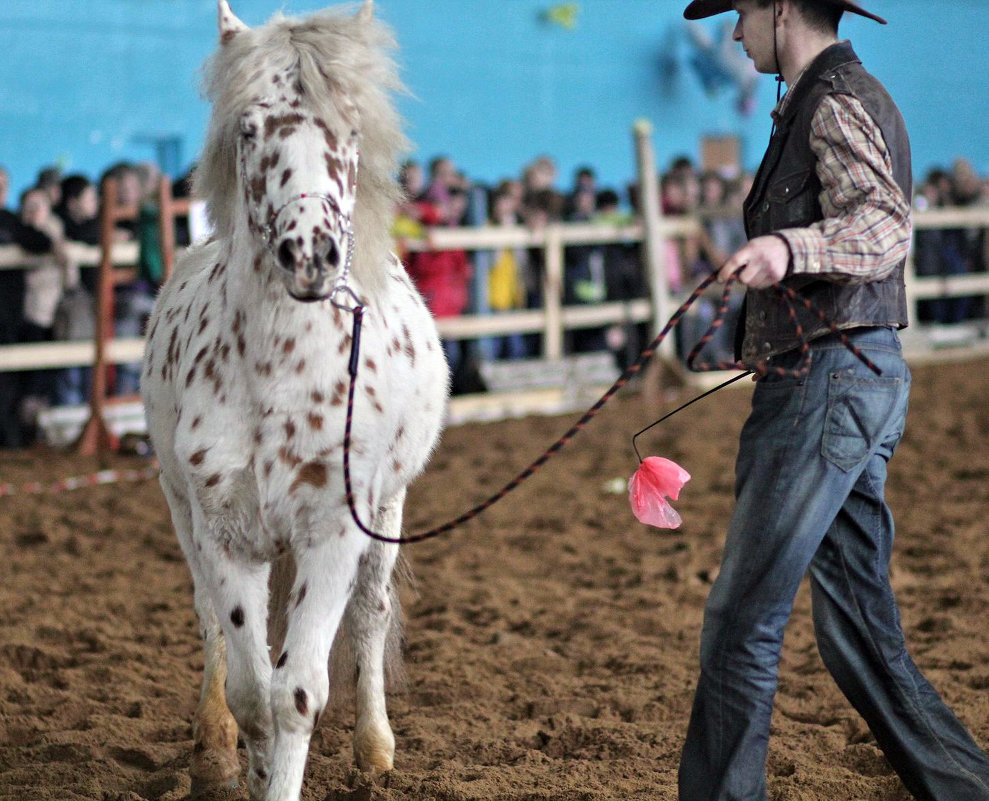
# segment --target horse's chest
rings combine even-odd
[[[345,368],[346,358],[336,358],[333,346],[319,363],[311,355],[308,359],[315,369],[299,375],[290,362],[265,361],[262,368],[229,384],[221,396],[211,392],[185,396],[176,444],[202,495],[221,507],[250,506],[267,529],[281,529],[306,509],[322,509],[343,504],[343,451],[350,385]],[[402,423],[409,411],[382,401],[392,390],[379,384],[363,384],[355,394],[351,450],[352,474],[366,485],[385,462],[401,465],[411,460],[405,451],[414,446],[405,435]],[[389,482],[375,481],[385,491]]]
[[[231,303],[232,317],[224,318],[199,311],[193,300],[191,318],[202,319],[186,347],[176,346],[171,381],[178,413],[174,442],[177,467],[184,472],[207,516],[230,538],[230,548],[261,554],[277,550],[299,532],[321,531],[347,518],[343,476],[343,444],[348,408],[353,410],[351,472],[359,504],[370,515],[420,471],[437,436],[445,398],[446,368],[430,318],[418,305],[383,304],[369,310],[361,333],[357,380],[351,385],[352,318],[334,309],[318,314],[297,310],[247,314]]]
[[[234,436],[228,436],[213,450],[193,453],[191,477],[206,516],[219,522],[215,532],[226,549],[262,559],[299,544],[298,537],[306,538],[305,546],[315,538],[342,536],[347,530],[347,510],[343,466],[344,415],[313,410],[303,414],[272,410]],[[370,515],[408,479],[402,466],[415,464],[423,456],[408,449],[406,436],[384,427],[355,433],[350,452],[352,481],[365,515]]]

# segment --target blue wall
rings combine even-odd
[[[543,152],[556,156],[565,187],[575,166],[590,162],[606,183],[622,185],[635,175],[630,126],[639,116],[653,120],[660,167],[681,152],[696,158],[701,135],[732,133],[741,136],[746,167],[756,165],[769,131],[768,113],[776,96],[772,78],[760,77],[754,114],[738,114],[732,90],[707,95],[689,61],[692,51],[681,15],[685,0],[582,0],[572,31],[544,19],[556,0],[377,0],[376,9],[397,31],[404,77],[415,97],[399,101],[420,158],[449,153],[470,176],[486,182],[517,174],[522,165]],[[174,172],[196,158],[208,110],[199,95],[199,66],[215,45],[215,0],[4,0],[0,8],[0,162],[10,169],[14,193],[32,181],[39,167],[53,162],[94,176],[119,159],[164,159]],[[927,0],[866,0],[866,5],[892,20],[886,27],[849,15],[841,32],[852,39],[867,66],[885,81],[904,112],[913,142],[916,173],[965,154],[981,173],[989,172],[989,140],[981,132],[989,116],[989,94],[984,85],[989,59],[983,40],[989,28],[989,2],[961,0],[933,5]],[[235,11],[249,25],[262,23],[278,5],[274,0],[231,0]],[[323,5],[309,0],[286,0],[286,13],[303,13]],[[711,19],[704,26],[715,34],[719,22]]]

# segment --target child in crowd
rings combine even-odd
[[[163,266],[160,246],[158,192],[161,173],[157,166],[149,162],[141,162],[118,170],[118,196],[121,202],[137,204],[137,218],[133,225],[133,236],[139,244],[138,275],[136,281],[117,285],[114,292],[115,318],[114,336],[124,338],[136,338],[143,334],[147,320],[153,310],[156,291],[163,277]],[[130,396],[139,393],[141,363],[122,363],[117,365],[114,390],[117,395]]]
[[[504,247],[495,252],[488,276],[488,305],[492,312],[516,311],[526,308],[527,295],[526,283],[529,266],[528,253],[524,247]],[[492,225],[510,227],[519,225],[519,195],[508,182],[504,182],[494,191],[490,205],[490,221]],[[520,359],[529,355],[525,338],[520,332],[492,338],[489,344],[489,357],[493,359]]]
[[[53,209],[60,205],[62,197],[61,194],[61,185],[62,175],[61,168],[57,166],[51,165],[42,168],[38,173],[35,183],[35,187],[45,192],[48,198],[51,208]]]
[[[81,174],[71,174],[61,181],[61,201],[54,211],[62,222],[66,239],[90,245],[99,245],[99,200],[95,186],[89,178]]]
[[[36,236],[48,239],[49,246],[40,263],[24,272],[23,319],[18,340],[23,343],[52,341],[57,306],[66,289],[75,287],[79,281],[78,267],[66,253],[63,227],[59,219],[53,214],[48,192],[38,186],[24,192],[21,197],[19,213],[19,224]],[[58,372],[49,370],[37,370],[25,374],[19,412],[22,424],[29,433],[36,425],[38,412],[58,401],[57,391]]]
[[[437,318],[459,316],[467,309],[469,301],[469,282],[471,278],[471,265],[464,250],[425,250],[410,254],[406,262],[407,271],[426,302],[432,314]],[[417,218],[423,226],[459,226],[466,210],[466,196],[453,164],[449,159],[441,157],[433,160],[430,166],[430,182],[416,205]],[[456,340],[444,340],[443,345],[456,386],[458,374],[464,360],[460,342]]]
[[[396,209],[393,225],[393,235],[399,255],[408,270],[410,256],[406,248],[405,241],[411,239],[419,239],[426,233],[421,221],[421,211],[419,200],[425,185],[423,170],[420,164],[413,160],[408,160],[401,165],[398,178],[402,194]]]

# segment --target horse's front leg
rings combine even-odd
[[[272,752],[271,777],[267,801],[298,801],[311,737],[329,697],[328,660],[332,643],[342,618],[356,573],[361,550],[366,547],[366,539],[351,526],[345,524],[340,537],[334,534],[329,540],[295,549],[296,577],[286,613],[288,622],[284,643],[272,676],[271,701],[275,734]]]
[[[208,793],[211,788],[219,786],[236,786],[240,770],[240,764],[237,755],[237,726],[227,706],[225,698],[226,666],[226,652],[222,632],[215,614],[200,556],[200,551],[194,545],[191,506],[188,498],[182,491],[177,491],[163,474],[161,485],[169,505],[175,530],[192,575],[194,586],[194,605],[199,620],[204,648],[204,672],[200,700],[193,718],[193,754],[189,769],[193,796]]]
[[[243,559],[218,546],[215,538],[208,535],[197,543],[202,545],[201,558],[216,616],[223,633],[226,651],[226,703],[238,726],[246,746],[249,760],[247,784],[252,801],[264,799],[269,777],[269,755],[272,727],[269,699],[271,668],[267,642],[268,565]]]
[[[379,775],[393,769],[395,741],[388,719],[385,695],[385,666],[388,661],[400,658],[400,625],[398,600],[392,589],[391,576],[399,550],[397,545],[373,541],[361,559],[356,584],[347,609],[345,626],[356,660],[356,722],[354,734],[354,755],[358,768],[373,775]],[[403,491],[379,513],[377,531],[390,538],[400,537],[405,492]]]
[[[236,786],[241,766],[237,756],[238,727],[226,703],[225,689],[227,674],[225,641],[211,604],[207,598],[202,604],[203,610],[199,611],[201,605],[197,596],[196,607],[203,631],[204,651],[204,673],[200,700],[193,719],[193,755],[190,767],[192,794],[205,793],[215,786]]]

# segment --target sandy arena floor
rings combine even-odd
[[[677,504],[686,524],[675,534],[645,528],[632,519],[624,494],[609,493],[609,483],[633,472],[630,435],[660,414],[635,395],[622,395],[568,448],[506,501],[454,535],[406,549],[416,583],[403,589],[408,634],[408,687],[389,698],[397,744],[396,769],[384,786],[351,772],[351,709],[326,714],[313,740],[304,798],[379,800],[675,799],[676,767],[692,694],[703,603],[717,565],[731,499],[733,455],[751,392],[744,388],[726,391],[686,411],[644,438],[644,451],[676,459],[694,474]],[[190,726],[202,663],[189,579],[156,482],[146,481],[51,494],[0,497],[0,799],[15,801],[185,799],[189,789]],[[913,656],[982,744],[989,745],[989,583],[989,360],[917,368],[907,434],[892,464],[888,495],[899,522],[894,579]],[[769,765],[773,801],[905,801],[908,797],[863,724],[830,681],[815,650],[805,586],[788,629]],[[419,531],[450,518],[498,488],[568,427],[571,418],[538,418],[450,429],[425,476],[414,485],[407,509],[407,531]],[[57,453],[0,453],[0,483],[58,479],[97,470],[96,461]],[[139,459],[118,457],[112,467],[142,465]],[[246,799],[245,790],[215,797]]]

